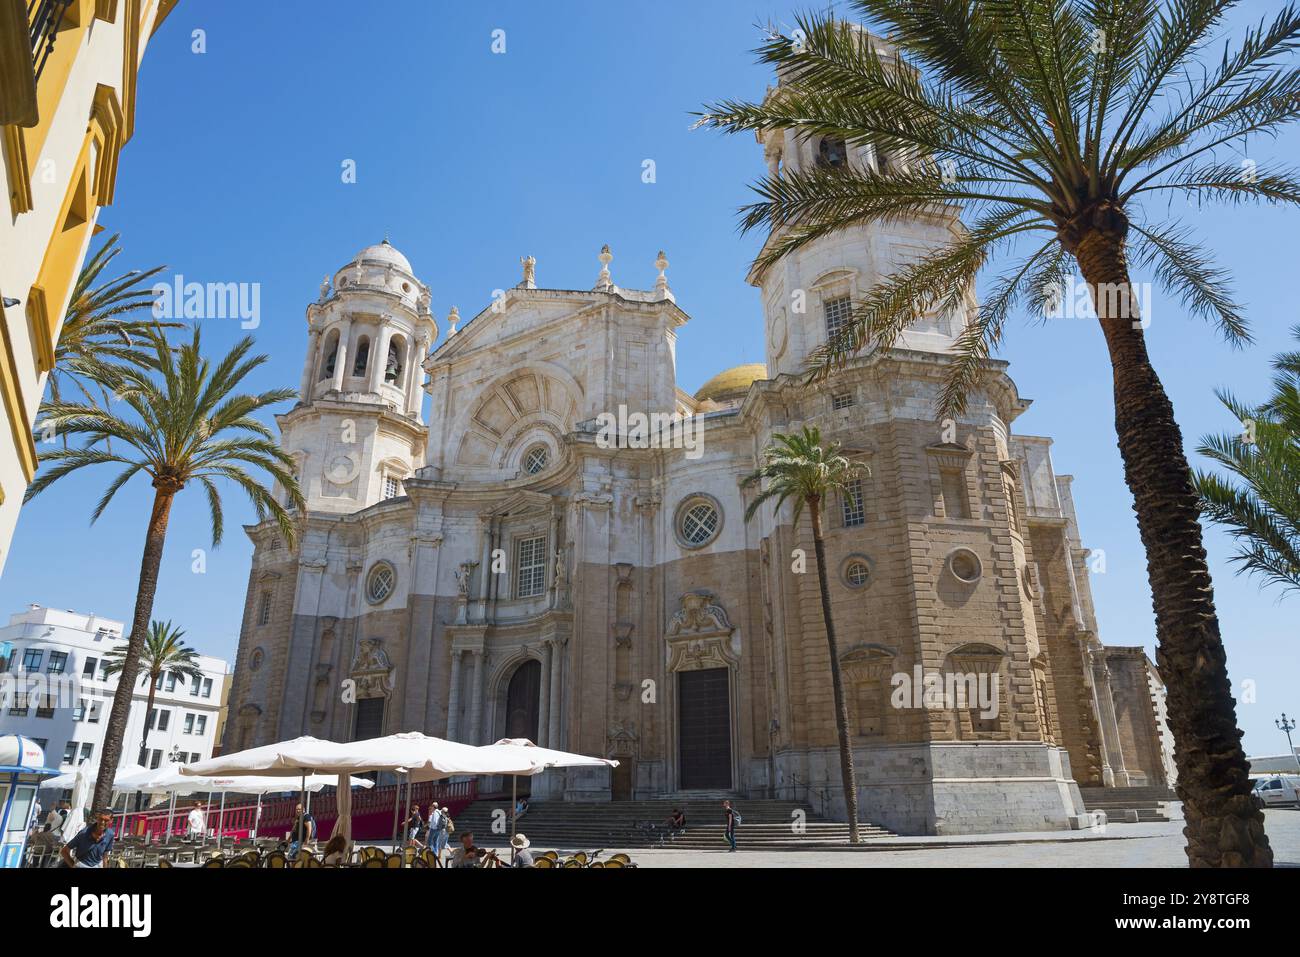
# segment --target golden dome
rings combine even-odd
[[[695,398],[700,401],[712,400],[719,401],[741,398],[745,395],[753,382],[767,378],[767,369],[764,363],[753,363],[734,367],[719,373],[707,381],[695,394]]]

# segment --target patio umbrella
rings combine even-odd
[[[540,773],[550,767],[574,767],[591,766],[618,767],[618,760],[593,757],[541,747],[526,739],[506,739],[497,740],[493,745],[482,746],[479,750],[490,753],[504,763],[519,763],[529,759],[538,766],[531,774]],[[514,856],[513,839],[516,833],[517,791],[517,775],[512,775],[511,828],[512,848],[511,853],[512,861]]]

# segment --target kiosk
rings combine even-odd
[[[44,750],[32,739],[14,734],[0,735],[0,868],[17,868],[22,866],[26,843],[35,807],[37,792],[43,779],[58,773],[55,769],[45,768]]]

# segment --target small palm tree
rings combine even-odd
[[[44,421],[66,436],[85,436],[83,446],[57,449],[42,456],[45,468],[27,489],[28,501],[63,477],[88,466],[106,464],[126,466],[110,483],[92,513],[93,524],[118,491],[137,474],[148,475],[155,493],[147,526],[131,631],[108,725],[93,806],[107,806],[124,738],[134,685],[145,647],[170,514],[176,496],[192,482],[203,487],[210,512],[213,546],[220,545],[225,524],[217,478],[232,482],[249,497],[260,521],[272,516],[288,544],[296,540],[296,525],[288,510],[246,468],[262,469],[285,490],[288,505],[301,510],[305,505],[293,472],[293,460],[278,446],[270,429],[253,414],[269,406],[296,397],[296,390],[284,388],[251,395],[235,391],[248,374],[268,360],[265,355],[249,357],[253,339],[245,337],[214,367],[201,354],[200,331],[195,329],[191,341],[174,350],[160,333],[151,337],[153,353],[148,367],[115,366],[114,379],[120,403],[128,407],[121,413],[90,404],[48,402],[43,408]]]
[[[841,453],[838,443],[823,445],[820,431],[815,427],[805,427],[799,435],[774,434],[763,453],[763,466],[743,480],[742,486],[747,488],[767,483],[746,509],[745,518],[749,522],[764,504],[773,500],[776,512],[788,500],[793,500],[793,526],[797,529],[804,507],[808,510],[813,537],[822,612],[828,647],[843,788],[845,792],[851,843],[859,843],[858,801],[847,708],[831,606],[822,523],[822,509],[828,498],[835,494],[853,494],[852,484],[867,472],[866,466],[852,462]]]
[[[1209,320],[1234,345],[1249,341],[1248,326],[1222,270],[1179,222],[1152,220],[1172,200],[1300,204],[1300,178],[1289,166],[1241,161],[1232,144],[1274,135],[1300,115],[1300,70],[1284,62],[1300,44],[1300,9],[1290,4],[1207,63],[1201,55],[1236,0],[855,0],[850,4],[887,43],[829,16],[801,16],[792,37],[771,36],[758,53],[779,72],[780,86],[760,104],[730,101],[707,107],[699,122],[726,131],[820,141],[835,158],[854,150],[881,158],[781,170],[754,186],[760,201],[743,210],[742,226],[770,231],[755,267],[768,268],[791,252],[845,229],[967,212],[968,223],[932,252],[877,283],[856,303],[846,328],[812,356],[811,377],[821,377],[863,351],[888,351],[922,314],[963,313],[971,318],[956,341],[939,405],[940,416],[959,411],[982,378],[1011,313],[1022,304],[1050,315],[1077,266],[1091,295],[1111,364],[1118,443],[1146,555],[1156,621],[1158,665],[1166,684],[1192,866],[1272,866],[1262,815],[1253,805],[1198,517],[1198,499],[1170,401],[1151,362],[1129,265],[1142,266],[1192,316]],[[968,310],[977,276],[999,256],[1012,263],[990,286],[978,310]]]
[[[116,233],[85,261],[74,287],[55,351],[55,363],[49,378],[50,397],[55,403],[63,401],[67,388],[72,387],[89,402],[108,401],[114,364],[146,366],[152,357],[151,338],[161,328],[180,328],[182,324],[139,317],[139,313],[152,307],[155,300],[147,281],[167,267],[161,266],[142,272],[135,269],[100,284],[100,278],[106,267],[121,251]]]
[[[1196,472],[1195,481],[1202,500],[1202,511],[1209,519],[1223,525],[1241,545],[1235,559],[1240,571],[1261,575],[1267,584],[1281,584],[1285,590],[1300,590],[1300,352],[1277,355],[1273,363],[1275,373],[1272,396],[1260,407],[1249,406],[1221,389],[1215,395],[1241,425],[1241,432],[1203,437],[1198,451],[1240,479],[1240,484],[1216,473]],[[1300,341],[1300,326],[1295,327],[1292,335]]]
[[[151,623],[137,667],[141,682],[148,685],[146,716],[142,734],[139,764],[146,765],[147,742],[156,691],[162,677],[166,674],[173,675],[183,683],[186,679],[198,682],[203,678],[198,661],[198,652],[181,641],[185,632],[173,626],[171,621],[161,622],[155,620]],[[109,651],[105,656],[105,674],[109,676],[122,674],[128,661],[130,646],[120,646]]]

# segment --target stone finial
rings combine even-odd
[[[320,293],[319,302],[325,302],[329,297],[331,286],[331,278],[327,274],[323,279],[320,289]]]
[[[595,289],[599,291],[611,291],[614,287],[612,280],[609,265],[613,258],[609,245],[605,244],[602,248],[601,252],[598,258],[602,266]]]
[[[523,277],[520,286],[527,289],[536,289],[535,273],[536,259],[530,255],[520,259],[520,262],[523,268]]]
[[[666,275],[666,270],[669,266],[669,262],[666,258],[664,251],[660,249],[655,263],[658,273],[655,285],[656,294],[658,299],[672,299],[673,297],[669,287]]]
[[[449,338],[457,333],[457,324],[461,321],[457,306],[452,306],[448,318],[448,322],[449,326],[447,336]]]

